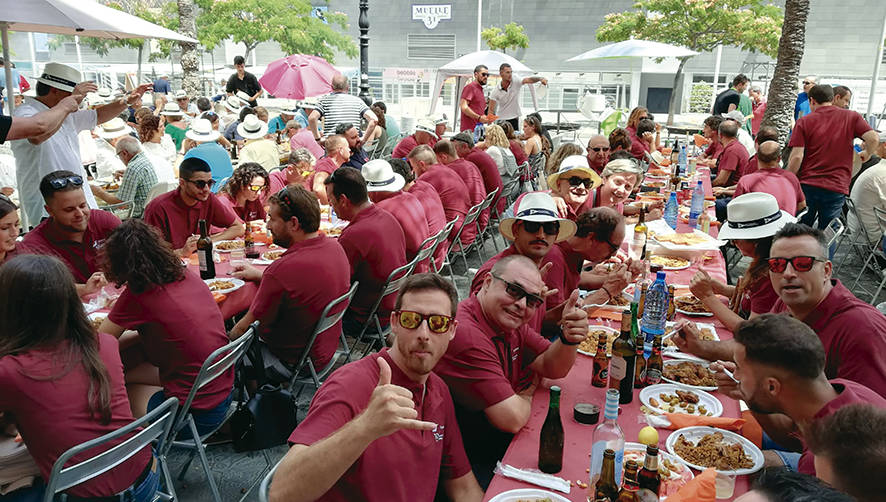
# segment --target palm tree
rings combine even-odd
[[[794,107],[797,95],[797,83],[805,46],[805,27],[810,7],[810,0],[786,0],[785,5],[782,32],[779,43],[776,67],[769,87],[767,108],[762,123],[774,126],[778,129],[780,142],[785,145],[790,131]]]
[[[182,88],[191,96],[201,95],[200,84],[199,61],[199,56],[196,43],[183,42],[179,42],[181,53],[181,65],[183,72],[183,77]],[[196,21],[196,6],[193,0],[177,0],[179,19],[179,27],[178,32],[184,35],[195,39],[197,38]]]

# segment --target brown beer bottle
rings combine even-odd
[[[246,228],[244,236],[245,257],[251,259],[255,259],[259,258],[259,254],[257,249],[255,246],[253,233],[252,226],[249,222],[246,222]]]
[[[592,387],[606,387],[608,382],[609,359],[608,359],[606,350],[608,335],[605,332],[598,337],[596,352],[593,362]]]
[[[538,463],[539,469],[543,472],[551,474],[556,473],[562,470],[562,463],[564,443],[564,432],[560,415],[560,405],[559,407],[561,388],[553,385],[550,389],[550,395],[548,413],[541,429],[539,443],[539,458]]]
[[[615,481],[615,452],[611,449],[605,449],[603,456],[601,475],[594,488],[594,501],[598,502],[606,500],[611,501],[615,501],[618,495],[618,486]],[[635,465],[635,473],[636,471],[636,462]]]
[[[638,498],[638,492],[639,488],[637,480],[638,472],[638,465],[635,460],[630,460],[626,463],[623,486],[619,494],[616,502],[637,502],[641,499]]]
[[[633,384],[634,388],[641,388],[645,386],[646,364],[646,359],[644,356],[644,345],[645,341],[643,336],[639,329],[638,313],[638,303],[631,302],[631,309],[632,316],[631,321],[631,334],[635,342],[636,357]]]
[[[639,487],[637,494],[639,502],[657,502],[659,499],[659,493],[661,481],[658,469],[658,447],[654,445],[647,446],[644,465],[637,475],[637,479]]]
[[[645,303],[646,296],[648,288],[648,284],[644,282],[641,288],[641,294],[639,302],[637,317],[638,319],[642,319]]]
[[[625,309],[622,314],[622,321],[620,335],[613,343],[612,354],[609,371],[609,387],[619,389],[619,403],[624,404],[632,403],[633,391],[633,386],[636,358],[636,350],[632,336],[631,325],[632,315],[630,309]]]
[[[675,294],[675,288],[672,284],[668,286],[668,307],[666,321],[674,321],[675,317],[675,300],[674,302]]]
[[[662,342],[662,335],[655,335],[652,348],[652,352],[646,364],[646,386],[655,385],[661,383],[663,367],[662,350],[661,346]]]
[[[197,242],[197,253],[201,278],[205,280],[215,278],[216,274],[213,258],[213,243],[208,234],[206,220],[200,219],[198,223],[200,233],[200,237]]]

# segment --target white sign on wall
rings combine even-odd
[[[412,5],[412,20],[421,20],[428,29],[435,29],[441,20],[451,20],[451,7],[450,3],[445,5]]]

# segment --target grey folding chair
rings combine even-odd
[[[269,492],[272,481],[275,473],[277,469],[282,461],[282,458],[267,474],[262,481],[259,490],[259,502],[269,502]]]
[[[444,267],[448,268],[451,282],[455,285],[455,280],[451,265],[449,261],[449,257],[448,252],[444,255],[442,263],[438,264],[437,265],[435,255],[438,248],[446,243],[459,217],[456,217],[447,223],[442,231],[437,234],[437,239],[434,245],[434,251],[431,257],[431,268],[435,273],[440,274]]]
[[[833,219],[823,231],[824,234],[827,240],[827,247],[829,254],[829,259],[831,259],[835,256],[837,248],[837,242],[841,236],[845,231],[845,226],[840,217],[838,217]]]
[[[131,218],[134,209],[134,205],[133,201],[125,201],[123,202],[109,205],[102,208],[104,210],[110,212],[116,216],[121,220],[125,220]]]
[[[481,226],[479,216],[476,223],[477,227],[477,236],[484,253],[486,252],[485,247],[485,239],[489,228],[492,224],[493,220],[493,214],[491,209],[489,213],[489,218],[485,226]],[[496,188],[493,192],[488,193],[481,205],[481,213],[491,208],[492,203],[497,202],[497,196],[500,189]],[[493,237],[493,245],[497,254],[498,250],[498,246]]]
[[[217,427],[205,434],[199,435],[191,410],[191,406],[198,390],[233,368],[242,359],[256,334],[259,322],[255,321],[241,337],[218,349],[208,356],[196,378],[187,398],[180,410],[170,433],[171,440],[167,442],[166,447],[162,453],[164,458],[173,447],[186,448],[191,450],[189,458],[181,470],[178,479],[182,480],[195,456],[199,455],[202,466],[210,487],[215,502],[222,502],[218,488],[211,471],[205,451],[207,439],[219,429],[230,417],[236,408],[230,407],[225,417]],[[190,428],[191,438],[179,440],[174,438],[186,427]],[[268,469],[274,464],[266,450],[262,450]],[[252,489],[262,478],[258,478],[240,500],[244,500]]]
[[[356,292],[359,282],[354,282],[345,294],[333,300],[324,308],[295,369],[289,384],[289,389],[291,393],[296,385],[311,383],[317,388],[331,371],[340,355],[350,352],[343,331],[338,332],[343,351],[337,351],[329,362],[318,373],[310,356],[310,352],[318,336],[332,328],[343,316]],[[310,373],[310,377],[299,376],[306,365]]]
[[[465,228],[475,224],[480,214],[483,202],[471,207],[466,215],[462,225],[451,241],[447,255],[447,259],[451,269],[452,256],[455,254],[460,254],[466,270],[468,269],[467,254],[478,245],[477,239],[482,237],[478,234],[474,241],[467,245],[462,243],[460,237]]]
[[[886,261],[886,255],[882,248],[879,240],[873,247],[851,288],[852,292],[862,291],[871,295],[871,303],[876,305],[876,301],[886,282],[886,272],[881,269],[877,263],[877,259]],[[859,282],[866,272],[869,266],[881,280],[875,292],[871,293],[864,288],[859,286]],[[879,208],[875,207],[874,212],[878,222],[881,232],[881,240],[886,234],[886,211]],[[871,265],[872,261],[874,265]]]
[[[834,267],[834,273],[841,269],[843,265],[851,254],[855,254],[862,263],[872,253],[877,244],[876,239],[872,238],[865,227],[861,222],[857,209],[853,201],[848,197],[844,200],[848,210],[847,219],[847,229],[837,246],[837,250],[847,238],[851,247],[844,255],[838,264]],[[848,224],[850,217],[854,219],[857,223],[855,229],[849,228]],[[875,259],[872,264],[879,273],[881,267]]]
[[[59,456],[53,465],[43,498],[43,502],[52,502],[56,494],[94,478],[114,468],[157,441],[156,447],[158,451],[163,448],[176,417],[178,402],[177,398],[170,398],[145,416],[117,430],[95,439],[80,444],[69,449]],[[133,434],[129,438],[102,452],[73,464],[66,466],[71,458],[129,435]],[[158,466],[165,476],[170,494],[158,492],[156,499],[169,501],[175,499],[175,492],[169,481],[168,470],[164,458],[158,456]]]

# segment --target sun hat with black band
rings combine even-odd
[[[98,126],[95,130],[95,134],[104,139],[109,140],[129,135],[133,130],[119,117],[115,117],[110,120]]]
[[[603,181],[598,174],[590,168],[586,157],[582,155],[572,155],[566,157],[561,163],[558,171],[548,176],[547,181],[548,186],[552,188],[556,187],[557,183],[560,178],[569,178],[573,176],[579,176],[592,179],[592,186],[587,189],[592,190],[601,185]]]
[[[267,134],[268,128],[268,124],[260,120],[255,114],[250,114],[245,117],[243,122],[237,126],[237,132],[245,139],[261,139]]]
[[[167,116],[180,116],[184,115],[184,114],[178,104],[174,102],[167,102],[164,106],[160,115]]]
[[[368,192],[377,192],[381,191],[388,192],[395,192],[401,190],[405,184],[404,178],[399,174],[394,172],[392,167],[389,162],[383,159],[375,159],[366,163],[362,166],[361,173],[366,181]]]
[[[772,236],[786,224],[796,222],[796,218],[785,211],[780,209],[776,198],[769,193],[757,192],[751,192],[739,196],[732,199],[727,206],[727,220],[722,226],[718,234],[718,240],[732,240],[736,239],[749,240],[758,239]]]
[[[238,97],[234,96],[228,96],[224,101],[224,107],[228,110],[233,113],[239,113],[242,108],[244,104]]]
[[[200,118],[192,121],[188,130],[186,131],[185,136],[190,139],[199,143],[212,142],[218,139],[220,135],[220,133],[212,128],[212,124],[208,119]]]
[[[50,62],[45,65],[43,73],[37,80],[39,82],[63,91],[72,92],[74,88],[82,79],[80,72],[74,68],[60,63]]]
[[[528,192],[521,195],[513,205],[514,217],[503,218],[499,225],[499,229],[502,235],[512,241],[514,240],[513,225],[517,220],[521,220],[544,223],[549,222],[559,222],[559,232],[554,242],[564,241],[575,234],[577,227],[573,221],[560,217],[555,203],[552,197],[547,192]]]
[[[422,118],[417,121],[415,128],[415,132],[424,132],[431,135],[435,138],[440,139],[436,132],[436,126],[433,119],[427,118]]]

